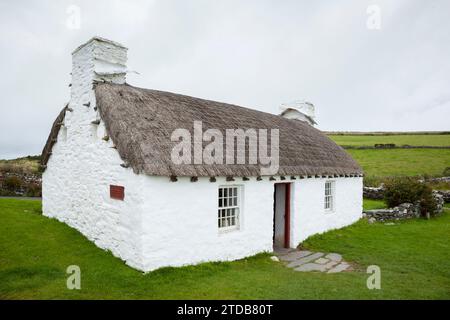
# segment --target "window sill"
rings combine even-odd
[[[220,228],[218,233],[220,234],[218,235],[232,233],[240,230],[241,229],[237,226],[233,226],[235,227],[230,227]]]

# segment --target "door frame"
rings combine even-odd
[[[279,184],[284,184],[285,186],[285,196],[284,203],[285,201],[284,216],[284,248],[290,248],[290,243],[291,216],[291,193],[292,187],[291,189],[292,182],[276,182],[278,183],[274,183],[274,192],[275,194],[274,199],[276,199],[276,185]],[[274,204],[274,218],[276,213],[275,210],[275,202]],[[276,221],[276,219],[273,220]],[[274,227],[275,229],[275,224]]]

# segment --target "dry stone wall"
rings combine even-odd
[[[367,210],[363,212],[363,216],[369,219],[369,222],[395,220],[409,219],[413,218],[417,218],[421,217],[420,207],[419,203],[411,204],[413,203],[403,203],[398,206],[393,208],[385,209]],[[438,214],[442,213],[444,204],[444,199],[442,195],[437,191],[433,191],[433,195],[437,205],[436,210],[434,214]]]

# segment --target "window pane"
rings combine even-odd
[[[333,189],[334,183],[331,181],[329,181],[325,183],[325,192],[324,205],[325,209],[330,210],[332,210],[333,206]]]
[[[333,210],[333,196],[334,182],[332,181],[327,181],[325,184],[325,190],[324,205],[325,209],[329,210]]]
[[[219,205],[218,214],[218,224],[219,228],[225,228],[229,227],[238,226],[238,219],[239,207],[238,209],[239,201],[239,187],[220,187],[218,193],[218,207]]]

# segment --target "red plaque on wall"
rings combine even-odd
[[[111,185],[110,186],[110,196],[112,199],[123,200],[124,200],[124,188],[123,186]]]

